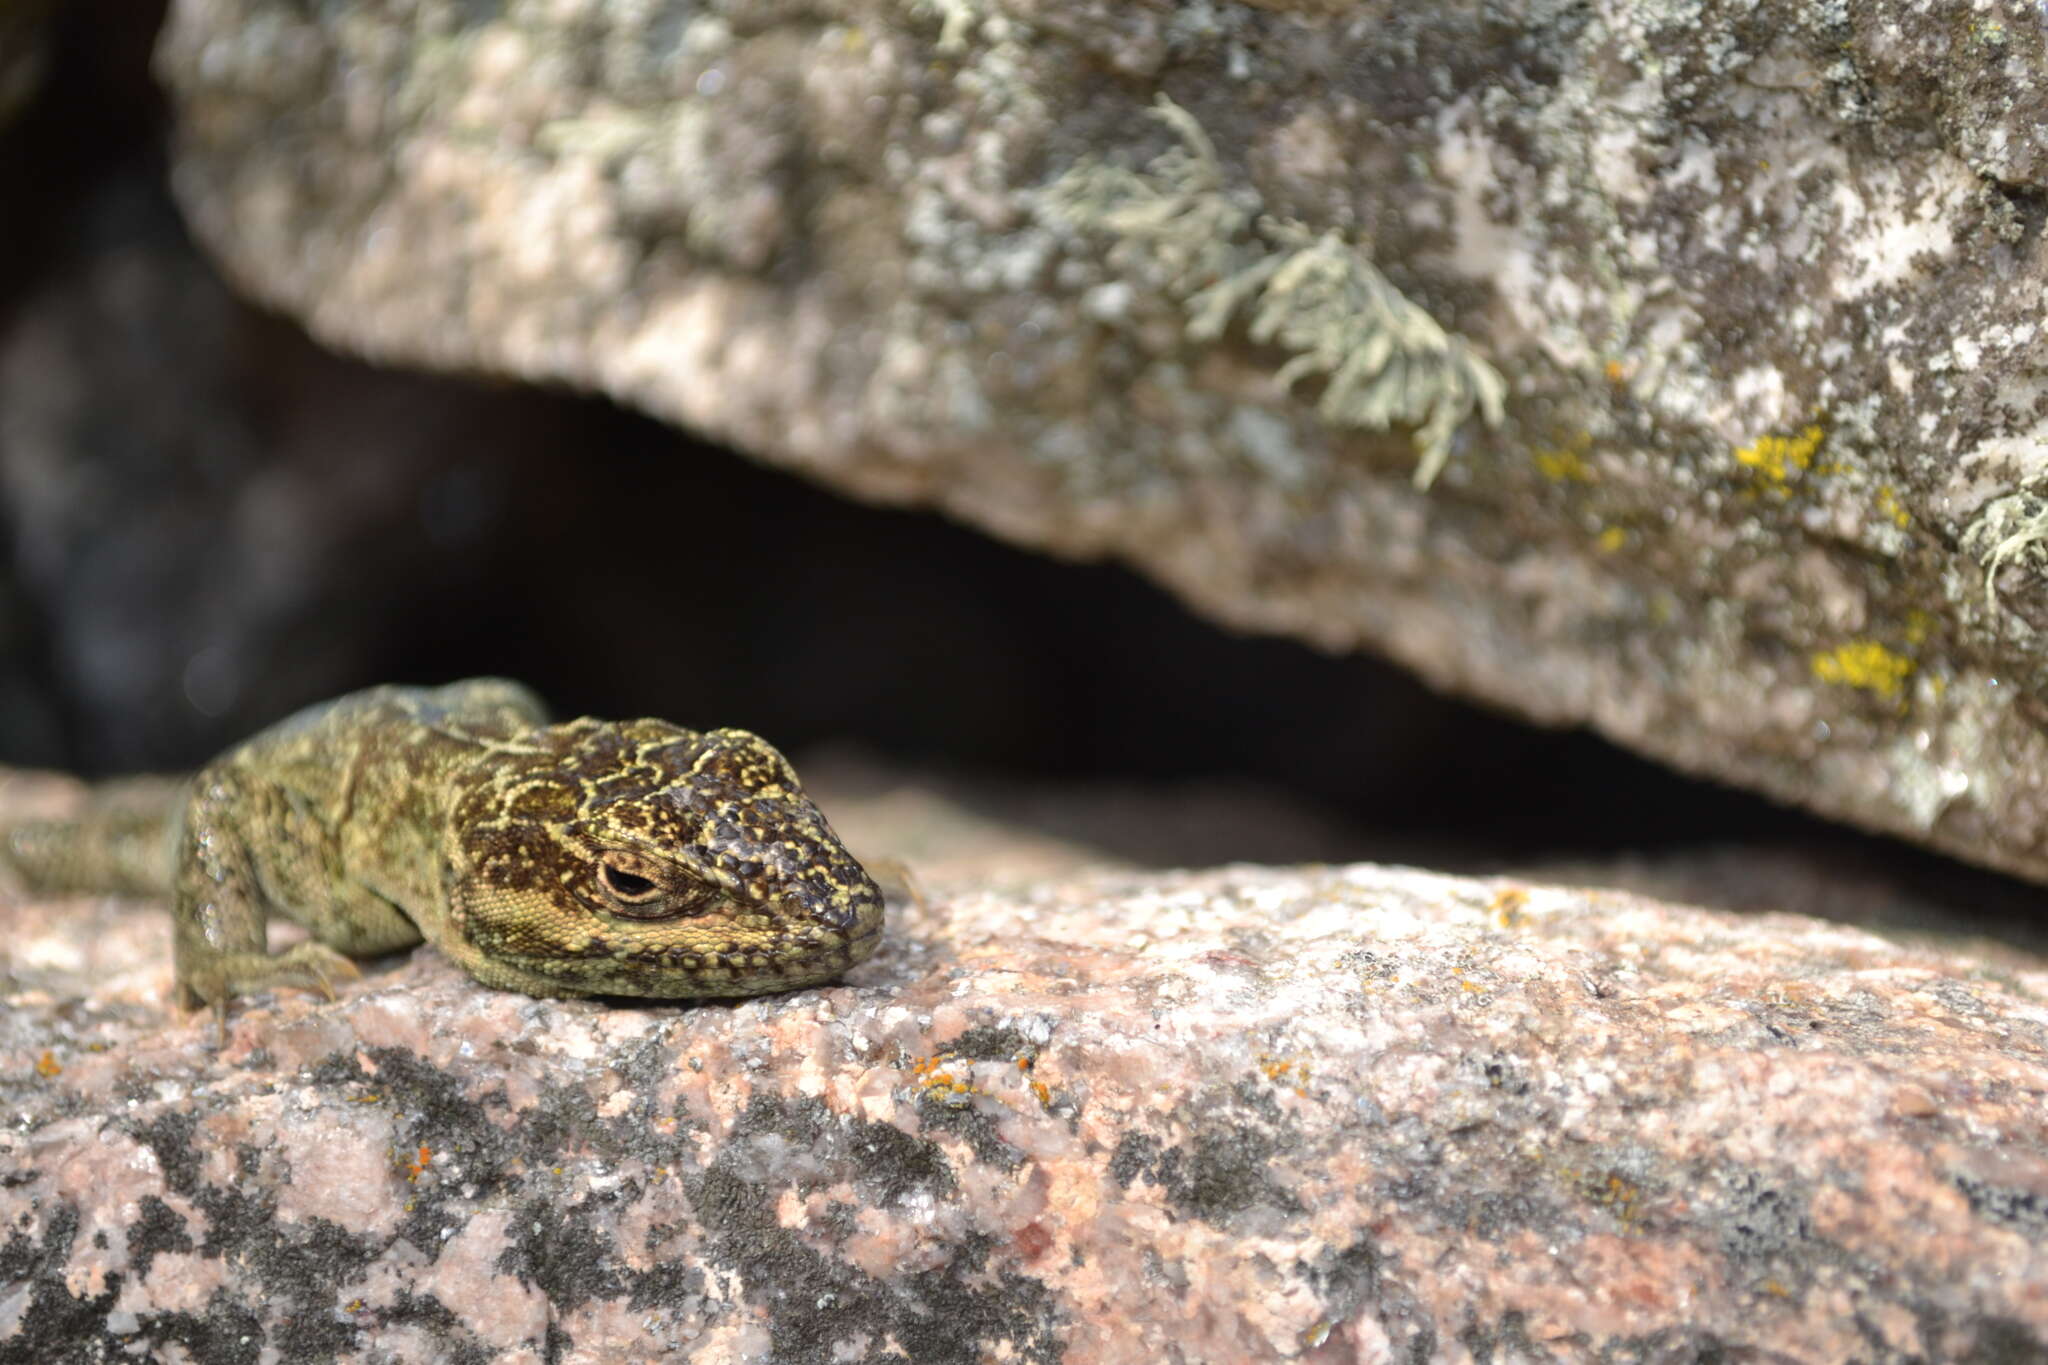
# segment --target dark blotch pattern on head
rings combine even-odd
[[[830,976],[871,952],[882,916],[881,894],[856,860],[845,850],[780,753],[759,737],[739,729],[699,733],[653,719],[610,724],[586,719],[540,729],[479,761],[457,804],[451,826],[458,846],[450,897],[454,926],[475,947],[546,971],[549,964],[614,960],[634,968],[661,967],[679,987],[691,961],[717,965],[715,989],[651,989],[646,971],[624,985],[593,988],[640,994],[739,994]],[[680,908],[639,922],[604,894],[598,869],[607,854],[630,856],[636,873],[658,879]]]

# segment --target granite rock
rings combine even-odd
[[[1004,853],[985,834],[935,865],[924,907],[898,907],[884,951],[843,985],[748,1001],[679,1007],[537,1000],[484,990],[430,950],[384,966],[331,1005],[295,995],[249,1002],[217,1055],[199,1023],[166,1014],[165,927],[152,908],[108,903],[7,904],[0,1042],[0,1360],[325,1361],[973,1361],[2032,1360],[2048,1347],[2048,964],[1986,961],[1802,917],[1711,912],[1620,893],[1366,865],[1163,872],[1082,867],[1041,839]],[[839,802],[834,815],[860,844],[886,834],[898,811]],[[7,810],[62,807],[65,788],[0,788]]]
[[[238,281],[336,345],[397,361],[585,384],[871,498],[925,504],[1051,553],[1127,559],[1221,622],[1393,655],[1435,682],[1551,723],[1584,723],[1672,763],[2037,878],[2048,875],[2048,748],[2040,703],[2048,534],[2040,321],[2048,214],[2048,17],[2031,1],[1981,0],[1966,11],[1907,0],[1408,5],[1056,0],[737,0],[720,6],[424,2],[401,9],[178,0],[157,61],[180,118],[175,179],[193,225]]]

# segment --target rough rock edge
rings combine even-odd
[[[979,0],[901,8],[841,0],[731,8],[650,45],[623,10],[573,36],[613,86],[537,83],[471,128],[464,44],[565,39],[434,7],[396,48],[364,18],[324,31],[251,2],[182,0],[159,63],[187,114],[178,178],[197,230],[251,288],[330,338],[389,357],[585,383],[877,499],[929,502],[1004,536],[1070,555],[1122,555],[1228,624],[1395,655],[1433,681],[1553,723],[1585,723],[1672,762],[2024,875],[2048,878],[2048,753],[2034,592],[1986,603],[1981,563],[1958,548],[1986,504],[2030,485],[2048,452],[2031,398],[2046,338],[2025,303],[2041,281],[2046,158],[2024,131],[2044,104],[2042,28],[2032,8],[2002,1],[1955,22],[1912,5],[1506,5],[1446,10],[1119,6]],[[1238,186],[1255,183],[1273,211],[1360,235],[1402,290],[1482,346],[1516,391],[1500,433],[1460,432],[1461,456],[1425,503],[1377,472],[1403,442],[1345,438],[1273,384],[1277,362],[1241,340],[1191,347],[1181,303],[1132,287],[1100,253],[1064,252],[1036,217],[1049,187],[1084,157],[1138,162],[1157,145],[1131,113],[1164,84],[1201,118]],[[448,193],[504,195],[506,218],[559,235],[555,257],[444,221]],[[1298,133],[1378,160],[1318,177],[1277,151]],[[342,68],[386,98],[350,101],[321,77]],[[799,101],[781,123],[747,86]],[[393,49],[434,58],[384,71]]]

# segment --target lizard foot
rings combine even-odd
[[[307,940],[272,958],[267,986],[290,986],[317,991],[328,1001],[337,999],[336,982],[361,979],[361,972],[352,960],[331,947]]]
[[[197,968],[183,971],[175,989],[178,1002],[182,1008],[208,1007],[214,1015],[218,1039],[225,1044],[227,1007],[235,997],[280,987],[314,990],[330,1001],[337,998],[336,982],[359,979],[360,971],[348,957],[323,944],[309,941],[300,943],[275,956],[255,953],[218,955]]]

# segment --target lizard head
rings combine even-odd
[[[485,983],[543,995],[740,996],[783,990],[831,979],[870,955],[879,942],[884,900],[875,883],[839,841],[779,751],[752,733],[730,729],[701,733],[653,720],[610,723],[585,719],[541,729],[480,759],[453,810],[448,897],[453,956]]]

